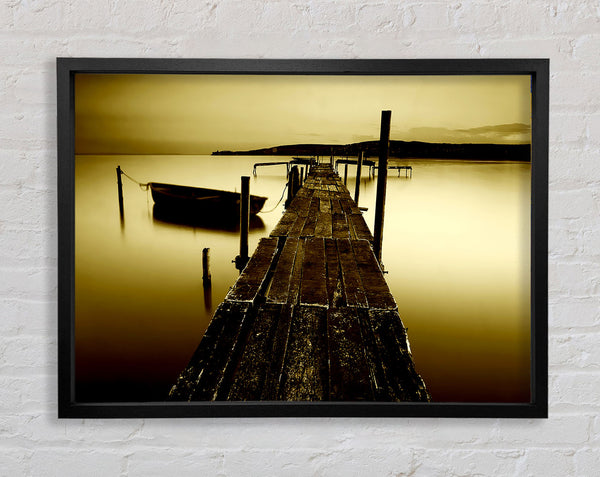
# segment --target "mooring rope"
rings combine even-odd
[[[286,183],[283,189],[282,195],[276,205],[271,209],[267,211],[263,211],[257,212],[260,214],[270,213],[274,211],[279,205],[283,199],[286,190],[288,186],[288,184]]]
[[[136,180],[130,176],[121,169],[121,172],[122,174],[133,182],[137,184],[142,190],[147,191],[150,183],[142,183]]]

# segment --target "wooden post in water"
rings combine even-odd
[[[299,175],[298,166],[294,165],[291,169],[288,181],[288,196],[286,201],[283,207],[287,208],[295,196],[298,191],[300,187],[300,183]]]
[[[344,173],[344,185],[347,185],[348,166],[348,165],[347,161],[345,164]]]
[[[211,287],[210,261],[209,253],[210,249],[205,247],[202,252],[202,267],[203,273],[202,277],[203,283],[204,288]]]
[[[119,209],[120,213],[120,219],[122,223],[124,220],[124,211],[123,200],[122,179],[121,177],[122,171],[119,164],[116,169],[117,176],[118,190]]]
[[[358,206],[359,195],[360,191],[360,186],[361,174],[363,158],[363,151],[359,151],[358,153],[357,164],[356,181],[355,188],[355,202]]]
[[[250,209],[249,176],[241,176],[241,189],[240,212],[240,254],[236,260],[236,268],[241,271],[246,265],[249,259],[248,254],[249,211]]]
[[[304,182],[304,167],[301,167],[300,170],[300,179],[299,186],[302,187]]]
[[[389,140],[391,117],[391,110],[382,111],[381,120],[378,169],[377,191],[376,200],[373,249],[376,257],[381,265],[382,251],[383,232],[385,209],[386,188],[387,178],[387,164],[389,149]]]
[[[291,172],[292,194],[292,199],[295,197],[300,187],[300,182],[299,171],[298,166],[293,166]]]

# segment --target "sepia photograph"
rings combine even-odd
[[[532,401],[531,235],[532,79],[530,74],[454,75],[162,74],[75,73],[74,78],[74,399],[81,403],[124,403],[220,401],[486,403],[528,403]]]

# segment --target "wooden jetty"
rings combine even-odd
[[[422,379],[415,370],[404,326],[371,245],[373,238],[355,202],[331,165],[312,165],[310,173],[269,237],[263,238],[239,278],[215,312],[207,330],[192,358],[169,393],[171,400],[368,401],[428,401],[430,397]]]

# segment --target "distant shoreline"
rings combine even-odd
[[[474,159],[482,161],[507,161],[530,162],[531,144],[462,144],[414,142],[398,141],[390,140],[389,156],[396,158],[426,158],[449,159]],[[217,156],[243,155],[254,156],[266,155],[273,156],[317,156],[356,157],[360,149],[369,157],[378,157],[379,141],[369,141],[344,145],[322,144],[306,144],[284,145],[245,151],[216,151],[211,154]]]

